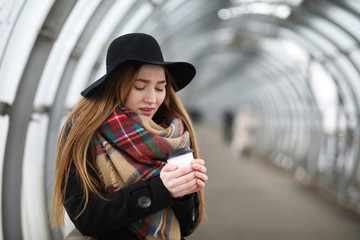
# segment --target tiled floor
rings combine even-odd
[[[259,160],[250,158],[242,159],[230,153],[229,146],[222,142],[222,134],[205,125],[196,126],[201,157],[207,162],[209,180],[205,190],[206,201],[207,224],[200,226],[195,233],[186,239],[195,240],[298,240],[360,240],[360,217],[356,214],[338,206],[335,201],[331,201],[278,170]]]

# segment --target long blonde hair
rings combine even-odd
[[[88,163],[87,158],[87,151],[93,135],[100,125],[111,113],[117,106],[124,105],[138,73],[140,66],[128,66],[119,70],[110,77],[108,81],[92,92],[89,97],[81,98],[68,117],[60,133],[57,146],[55,177],[51,209],[51,225],[56,228],[59,225],[64,226],[64,210],[63,205],[65,197],[65,192],[70,172],[70,168],[73,163],[78,173],[84,193],[84,206],[78,216],[81,215],[87,206],[90,194],[94,194],[101,197],[103,193],[103,183],[91,176],[88,169],[91,169],[98,174],[93,165]],[[170,73],[164,67],[168,84],[166,84],[166,93],[165,100],[154,117],[173,115],[180,117],[189,131],[191,140],[191,146],[194,151],[194,157],[198,158],[199,154],[193,127],[190,118],[172,86],[173,79]],[[200,199],[199,216],[199,224],[204,213],[204,195],[202,190],[197,193]],[[67,130],[71,124],[71,131]]]

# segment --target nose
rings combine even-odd
[[[144,96],[144,101],[148,103],[156,103],[156,95],[155,90],[151,89],[149,89],[146,93],[145,98]]]

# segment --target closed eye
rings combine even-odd
[[[139,91],[144,90],[144,87],[141,88],[139,87],[134,86],[135,89]]]

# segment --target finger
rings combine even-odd
[[[192,181],[192,180],[196,179],[196,171],[193,171],[187,174],[177,178],[176,180],[177,180],[178,185],[182,185]]]
[[[205,186],[205,182],[204,182],[199,179],[198,180],[197,178],[196,183],[198,187],[198,190],[203,189]]]
[[[208,178],[208,176],[207,175],[200,172],[196,172],[195,175],[196,178],[204,182],[204,183],[207,182]]]
[[[195,164],[205,165],[205,161],[202,159],[195,159],[190,163]]]
[[[176,173],[180,170],[179,169],[177,170],[172,172],[168,172],[164,171],[165,172],[160,172],[160,176],[162,179],[164,183],[169,190],[172,190],[193,180],[196,179],[196,171],[193,171],[179,177],[176,177]]]
[[[178,178],[188,174],[192,172],[193,172],[193,168],[192,165],[188,165],[188,166],[181,167],[177,169],[174,173],[174,177]]]
[[[175,178],[172,176],[171,176],[172,178],[171,179],[167,179],[169,180],[167,184],[172,190],[186,187],[188,185],[185,185],[191,183],[192,180],[193,184],[196,180],[196,172],[193,171],[188,174],[185,175],[177,178]]]
[[[198,172],[206,173],[207,172],[207,168],[205,166],[197,164],[192,164],[192,166],[193,170],[200,171]]]
[[[177,195],[182,195],[182,196],[195,192],[199,187],[197,183],[198,180],[196,179],[194,179],[184,184],[180,185],[173,189],[174,194]]]
[[[166,172],[176,171],[174,170],[178,169],[178,166],[177,165],[168,163],[168,164],[165,165],[162,170]]]

